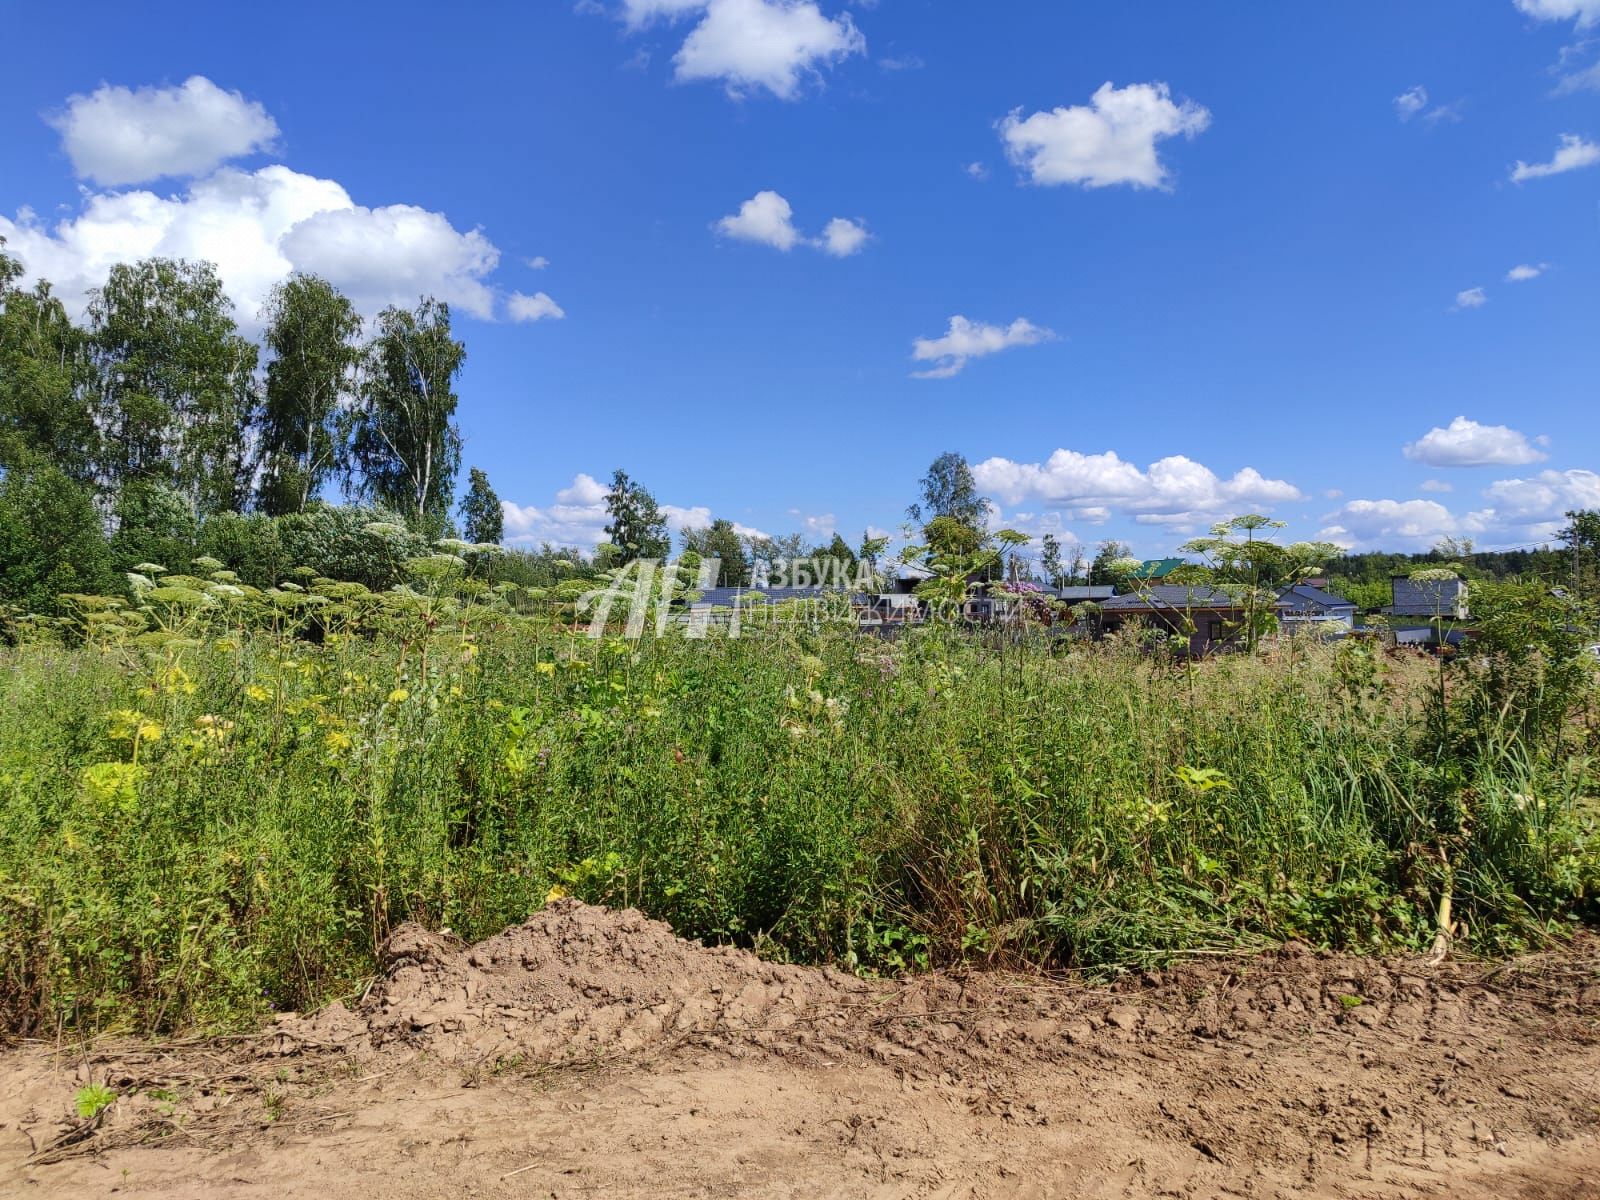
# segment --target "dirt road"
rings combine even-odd
[[[645,918],[561,901],[521,926],[471,948],[407,927],[392,938],[385,972],[355,1011],[285,1018],[257,1038],[157,1046],[20,1046],[0,1053],[0,1196],[303,1196],[326,1200],[449,1196],[1072,1197],[1600,1197],[1600,940],[1585,935],[1563,951],[1493,967],[1323,956],[1293,949],[1253,960],[1206,960],[1106,989],[980,973],[882,985],[684,943]],[[74,1093],[92,1079],[120,1096],[95,1122],[71,1115]]]

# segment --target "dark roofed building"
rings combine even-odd
[[[1315,625],[1324,626],[1330,623],[1339,624],[1347,628],[1354,628],[1357,607],[1354,603],[1306,582],[1286,589],[1280,595],[1276,608],[1281,624],[1286,631]]]
[[[1246,614],[1239,600],[1225,591],[1203,584],[1153,584],[1137,592],[1114,596],[1100,603],[1098,622],[1101,628],[1112,632],[1132,620],[1142,620],[1188,640],[1189,653],[1199,656],[1232,640],[1243,625]]]

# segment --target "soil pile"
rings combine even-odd
[[[689,1041],[716,1043],[781,1033],[823,1012],[836,1019],[846,1007],[872,995],[871,985],[839,972],[772,964],[735,948],[710,948],[677,937],[668,926],[633,910],[614,911],[563,898],[524,922],[471,947],[408,923],[396,929],[383,948],[383,977],[351,1017],[339,1010],[320,1014],[308,1024],[286,1022],[282,1032],[318,1041],[364,1037],[375,1048],[401,1043],[421,1046],[446,1059],[567,1064],[641,1054]]]

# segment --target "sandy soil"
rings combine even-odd
[[[408,926],[391,938],[384,971],[356,1009],[282,1018],[256,1037],[150,1045],[18,1046],[0,1053],[0,1195],[411,1197],[727,1196],[1006,1197],[1600,1197],[1600,939],[1585,935],[1562,951],[1497,966],[1340,958],[1293,948],[1259,959],[1201,961],[1105,989],[982,973],[879,984],[687,944],[645,917],[560,901],[524,924],[470,948]],[[73,1093],[91,1079],[120,1095],[92,1122],[72,1114]]]

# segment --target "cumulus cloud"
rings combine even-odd
[[[1318,536],[1348,549],[1383,548],[1419,550],[1430,548],[1442,538],[1463,534],[1463,522],[1437,501],[1417,499],[1402,501],[1390,499],[1359,499],[1348,502],[1329,516]]]
[[[1187,99],[1174,103],[1165,82],[1135,84],[1119,89],[1107,82],[1094,93],[1088,106],[1058,107],[1022,118],[1019,108],[1000,121],[998,127],[1007,155],[1032,183],[1043,185],[1076,184],[1090,189],[1126,183],[1137,188],[1166,188],[1168,173],[1158,155],[1156,143],[1180,135],[1192,138],[1207,129],[1212,116],[1207,109]]]
[[[1529,479],[1505,479],[1491,484],[1483,493],[1493,506],[1490,512],[1500,521],[1513,524],[1540,524],[1557,522],[1568,510],[1600,509],[1600,474],[1587,469],[1571,469],[1566,471],[1546,470]]]
[[[722,217],[715,225],[716,230],[727,237],[764,244],[787,252],[803,239],[794,224],[792,207],[783,196],[773,190],[764,190],[742,203],[737,214]]]
[[[785,252],[800,244],[809,245],[835,257],[847,257],[859,252],[871,238],[863,221],[834,217],[816,238],[806,238],[796,226],[792,207],[786,198],[773,190],[764,190],[742,203],[737,213],[720,218],[712,227],[723,236],[769,246]]]
[[[527,547],[548,543],[559,546],[574,546],[586,551],[607,540],[604,530],[611,520],[605,505],[608,488],[588,473],[577,473],[571,484],[556,491],[553,502],[546,505],[524,505],[509,501],[502,501],[506,545]],[[713,519],[712,509],[704,505],[685,506],[663,503],[659,506],[671,533],[681,533],[684,529],[708,527]],[[740,536],[763,538],[768,536],[758,528],[734,522],[734,529]]]
[[[1488,465],[1520,465],[1542,460],[1548,456],[1534,446],[1523,433],[1502,425],[1486,425],[1458,415],[1447,427],[1435,427],[1416,441],[1405,446],[1402,451],[1407,458],[1433,466],[1446,467],[1466,467]]]
[[[546,269],[549,265],[549,261],[547,257],[540,255],[526,259],[525,262],[531,269],[540,270]]]
[[[1553,540],[1564,525],[1566,511],[1600,507],[1600,475],[1591,470],[1573,469],[1564,471],[1546,470],[1533,477],[1499,480],[1483,491],[1487,506],[1458,514],[1434,500],[1355,500],[1329,515],[1320,535],[1349,548],[1428,549],[1445,537],[1471,537],[1484,547],[1536,544]]]
[[[1204,465],[1182,455],[1165,457],[1142,469],[1109,450],[1093,455],[1058,448],[1042,463],[1023,463],[1000,457],[989,458],[972,468],[979,487],[1009,505],[1035,501],[1063,511],[1070,518],[1099,524],[1115,513],[1131,515],[1138,523],[1185,527],[1248,509],[1264,508],[1305,498],[1299,489],[1285,480],[1269,479],[1249,466],[1224,480]]]
[[[566,315],[563,309],[545,292],[541,291],[530,295],[519,292],[512,292],[507,301],[507,309],[510,319],[516,322],[534,322],[545,319],[563,319]]]
[[[1453,485],[1446,481],[1434,479],[1426,479],[1420,485],[1420,491],[1435,493],[1446,493],[1453,491]]]
[[[1516,282],[1532,280],[1545,272],[1549,264],[1541,262],[1535,265],[1525,264],[1516,265],[1507,272],[1505,278],[1506,282]]]
[[[1465,310],[1479,308],[1486,304],[1488,300],[1485,289],[1479,286],[1461,290],[1456,295],[1452,310]]]
[[[91,93],[69,96],[62,111],[45,118],[62,137],[62,144],[78,176],[112,188],[166,177],[202,175],[229,159],[271,148],[280,130],[261,104],[246,99],[240,92],[225,90],[198,74],[177,87],[143,87],[135,89],[104,84]]]
[[[847,13],[829,19],[812,0],[707,0],[703,16],[674,56],[675,74],[680,81],[722,80],[730,94],[737,97],[754,88],[764,88],[783,100],[798,97],[804,80],[818,76],[822,68],[866,50],[866,42]]]
[[[413,305],[420,294],[431,294],[485,320],[493,315],[494,294],[486,279],[498,264],[499,252],[480,230],[460,231],[442,214],[402,203],[374,208],[358,205],[340,184],[274,165],[249,172],[229,167],[190,184],[182,194],[162,196],[148,190],[86,193],[79,212],[48,228],[25,209],[14,221],[0,216],[0,232],[32,278],[48,278],[75,317],[83,314],[90,290],[102,284],[111,265],[156,255],[213,261],[243,326],[253,326],[272,286],[295,271],[319,273],[346,292],[362,311],[370,313],[388,304]]]
[[[1559,21],[1574,20],[1579,28],[1600,24],[1600,0],[1514,0],[1517,9],[1537,20],[1546,21]]]
[[[1394,98],[1393,102],[1397,115],[1401,121],[1409,120],[1423,110],[1428,105],[1428,93],[1423,85],[1416,85]]]
[[[970,359],[986,356],[1013,347],[1035,345],[1054,338],[1053,332],[1019,317],[1005,327],[971,321],[960,315],[950,317],[947,332],[939,338],[914,338],[912,356],[915,361],[934,363],[930,368],[912,373],[914,378],[925,379],[947,378],[958,374]]]
[[[836,257],[847,257],[860,251],[870,237],[863,222],[836,217],[826,225],[819,240],[820,247],[827,253]]]
[[[1573,134],[1561,134],[1559,147],[1548,162],[1528,163],[1518,159],[1512,170],[1510,177],[1513,182],[1556,175],[1600,163],[1600,145]]]

